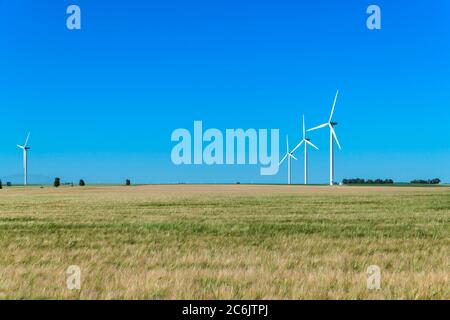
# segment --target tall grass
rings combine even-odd
[[[55,188],[3,189],[0,195],[0,298],[137,299],[340,299],[450,299],[449,281],[450,261],[450,188],[291,187],[269,186],[243,186],[168,186]],[[82,271],[81,291],[72,291],[66,288],[66,270],[69,265],[79,265]],[[381,289],[372,291],[366,288],[367,268],[370,264],[381,267]]]

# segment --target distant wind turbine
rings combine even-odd
[[[303,143],[304,145],[304,185],[308,184],[308,144],[317,150],[319,150],[319,148],[314,145],[309,138],[306,137],[305,124],[305,118],[303,114],[303,138],[299,143],[292,151],[293,154]]]
[[[329,180],[330,186],[334,184],[334,143],[335,140],[340,150],[342,148],[341,147],[333,127],[337,125],[339,123],[331,121],[333,116],[336,103],[339,92],[339,90],[337,90],[334,100],[330,116],[328,122],[317,126],[306,131],[311,131],[326,127],[328,126],[330,131],[330,182]]]
[[[286,136],[286,154],[282,159],[279,164],[280,166],[287,158],[288,164],[288,184],[291,184],[291,158],[292,158],[296,160],[298,159],[294,156],[293,156],[292,152],[289,151],[289,147],[288,136]]]
[[[30,150],[30,147],[28,147],[28,142],[30,134],[29,132],[23,146],[19,145],[16,146],[23,150],[23,157],[24,175],[24,185],[27,185],[28,183],[28,150]]]

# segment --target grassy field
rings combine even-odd
[[[346,187],[256,186],[243,185],[225,186],[177,186],[85,187],[7,188],[0,191],[0,298],[141,299],[445,299],[450,299],[450,187]],[[80,291],[72,291],[66,288],[66,268],[77,264],[82,270]],[[368,290],[366,270],[371,264],[381,267],[381,290]]]

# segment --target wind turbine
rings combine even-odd
[[[23,150],[23,156],[24,174],[24,185],[27,185],[28,183],[28,164],[27,162],[28,158],[27,154],[29,149],[31,148],[27,146],[30,134],[29,132],[23,146],[19,145],[16,146]]]
[[[296,160],[298,159],[291,153],[294,153],[289,151],[289,147],[288,136],[286,136],[286,154],[282,159],[279,164],[280,166],[287,158],[288,164],[288,184],[291,184],[291,158],[292,158]]]
[[[330,131],[330,185],[333,185],[334,181],[334,142],[335,140],[338,146],[340,150],[342,148],[341,147],[333,127],[337,125],[339,123],[331,121],[333,116],[336,103],[339,92],[339,90],[337,90],[334,100],[330,116],[328,122],[307,130],[307,131],[311,131],[326,127],[328,126]]]
[[[310,139],[306,137],[305,124],[305,118],[303,114],[303,138],[300,142],[292,151],[293,154],[303,143],[304,145],[304,185],[308,184],[308,144],[317,150],[319,150],[319,148],[314,145],[310,140]]]

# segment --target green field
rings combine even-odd
[[[383,299],[450,299],[450,187],[356,187],[249,186],[178,185],[174,186],[120,186],[3,188],[0,193],[0,298],[13,299],[63,298],[78,299]],[[66,285],[66,268],[77,264],[81,269],[81,290],[69,290]],[[381,290],[368,290],[366,270],[371,264],[381,267]]]

